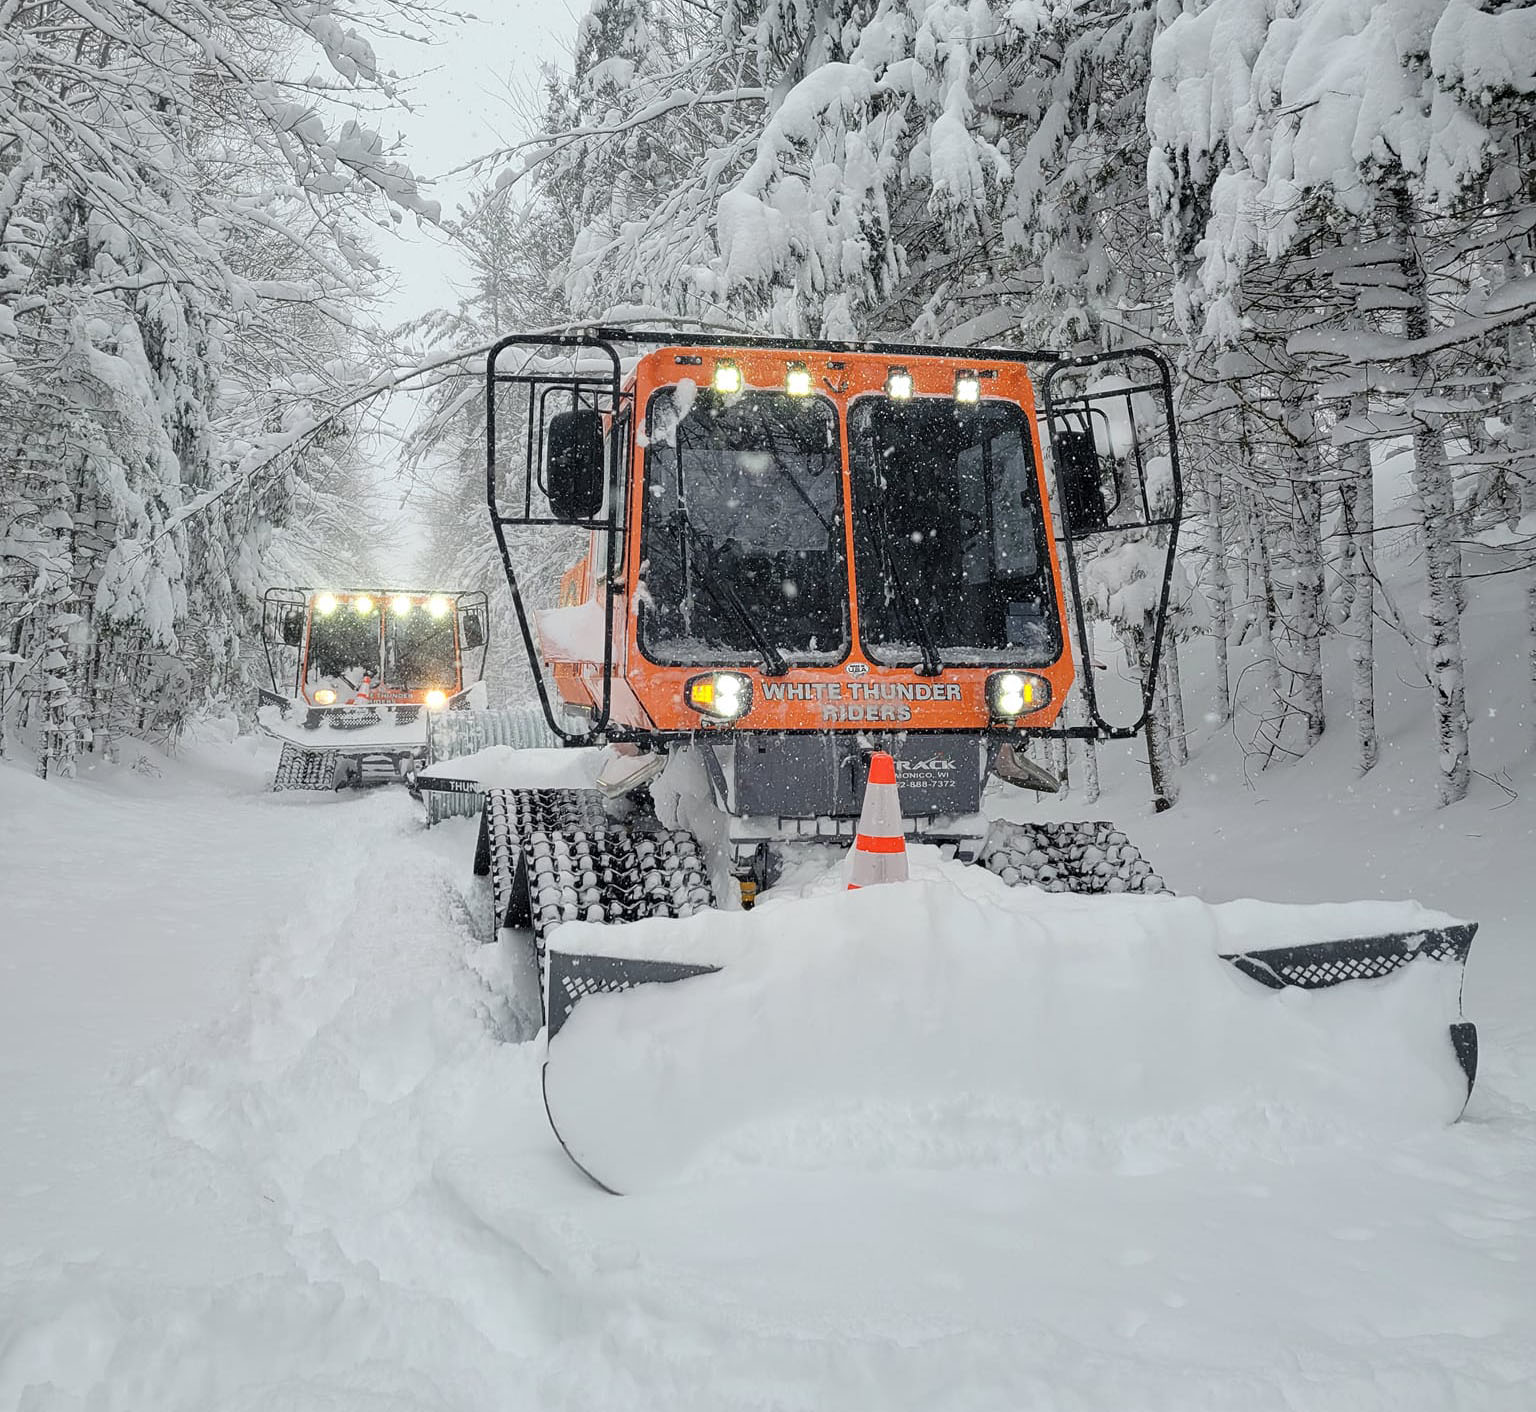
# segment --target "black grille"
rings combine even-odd
[[[1464,965],[1478,924],[1467,923],[1416,932],[1387,934],[1282,948],[1269,948],[1223,957],[1256,981],[1277,990],[1290,986],[1306,989],[1322,988],[1348,981],[1383,977],[1418,958]]]

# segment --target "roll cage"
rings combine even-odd
[[[1169,364],[1155,347],[1140,347],[1072,357],[1049,352],[904,343],[821,341],[599,326],[512,334],[493,344],[486,357],[486,501],[527,656],[546,721],[559,740],[571,745],[630,739],[647,740],[668,732],[639,730],[613,721],[614,609],[626,547],[624,519],[632,446],[641,413],[627,384],[623,347],[802,352],[887,358],[941,358],[956,363],[1046,365],[1036,385],[1051,456],[1057,545],[1062,547],[1088,724],[1031,729],[1030,733],[1058,738],[1127,739],[1144,729],[1155,697],[1184,503]],[[593,548],[590,569],[604,609],[600,696],[586,730],[570,730],[555,711],[508,538],[509,528],[581,529],[602,539],[601,565]],[[1162,566],[1137,716],[1126,724],[1105,718],[1097,692],[1081,569],[1112,537],[1141,539],[1161,549]],[[598,413],[604,429],[600,503],[591,513],[557,513],[548,474],[552,409]],[[506,504],[499,484],[498,429],[504,414],[522,423],[522,480]],[[1158,487],[1148,440],[1166,448]],[[1140,434],[1150,404],[1159,429],[1146,440]],[[525,392],[520,404],[501,405],[503,390]],[[524,354],[516,367],[503,367],[503,358],[516,351]],[[984,733],[1011,737],[1015,729],[996,725]],[[1128,426],[1132,434],[1119,446],[1113,429]],[[563,371],[544,366],[563,359],[576,365]]]

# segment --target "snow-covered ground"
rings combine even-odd
[[[403,791],[332,797],[266,794],[276,746],[257,740],[191,748],[153,772],[104,765],[76,782],[42,784],[17,767],[0,775],[0,1409],[320,1409],[657,1408],[1132,1409],[1342,1412],[1530,1408],[1536,1395],[1536,896],[1528,737],[1513,705],[1479,729],[1479,766],[1508,776],[1517,798],[1482,779],[1467,803],[1439,812],[1394,745],[1422,730],[1420,694],[1388,684],[1382,712],[1387,758],[1371,780],[1353,781],[1344,720],[1304,765],[1235,786],[1242,760],[1222,733],[1200,739],[1177,810],[1151,818],[1134,761],[1109,762],[1103,803],[1011,799],[1020,813],[1118,818],[1179,893],[1308,901],[1406,897],[1483,923],[1467,975],[1466,1010],[1482,1027],[1483,1074],[1463,1123],[1305,1133],[1212,1108],[1182,1143],[1109,1143],[1062,1111],[1026,1162],[766,1169],[733,1165],[617,1200],[599,1193],[566,1162],[544,1122],[537,1047],[518,1043],[512,959],[477,942],[482,898],[469,872],[470,820],[426,828]],[[837,880],[799,870],[796,885],[835,892]]]

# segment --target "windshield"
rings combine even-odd
[[[861,635],[870,659],[885,663],[1006,661],[1023,665],[1045,665],[1060,655],[1060,637],[1030,437],[1024,411],[1012,402],[988,399],[975,406],[959,406],[951,398],[920,398],[898,402],[872,395],[854,403],[849,426]]]
[[[449,611],[436,618],[423,605],[416,605],[405,615],[391,612],[386,637],[385,680],[388,685],[411,691],[438,688],[450,693],[458,689],[458,676],[455,637],[455,614]]]
[[[701,664],[744,657],[760,659],[770,671],[780,661],[829,662],[842,659],[848,647],[847,576],[843,539],[841,458],[836,412],[827,400],[778,392],[750,392],[725,398],[687,383],[655,394],[648,408],[639,640],[646,657],[661,663]]]
[[[344,682],[354,690],[359,687],[365,673],[378,680],[380,659],[380,620],[376,604],[366,615],[347,602],[342,600],[329,614],[312,612],[306,672],[306,686],[316,686]]]

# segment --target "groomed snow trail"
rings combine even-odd
[[[515,976],[505,955],[476,943],[467,820],[425,831],[403,793],[313,799],[265,796],[254,763],[238,774],[179,767],[161,782],[47,787],[0,769],[0,842],[8,915],[0,1039],[0,1132],[25,1134],[0,1150],[0,1410],[358,1409],[631,1408],[1133,1409],[1352,1412],[1527,1408],[1535,1376],[1536,1147],[1527,1094],[1490,1084],[1465,1123],[1383,1141],[1276,1151],[1217,1132],[1185,1152],[1075,1147],[1064,1124],[1034,1171],[738,1172],[621,1200],[602,1196],[568,1166],[543,1122],[536,1047],[516,1044]]]

